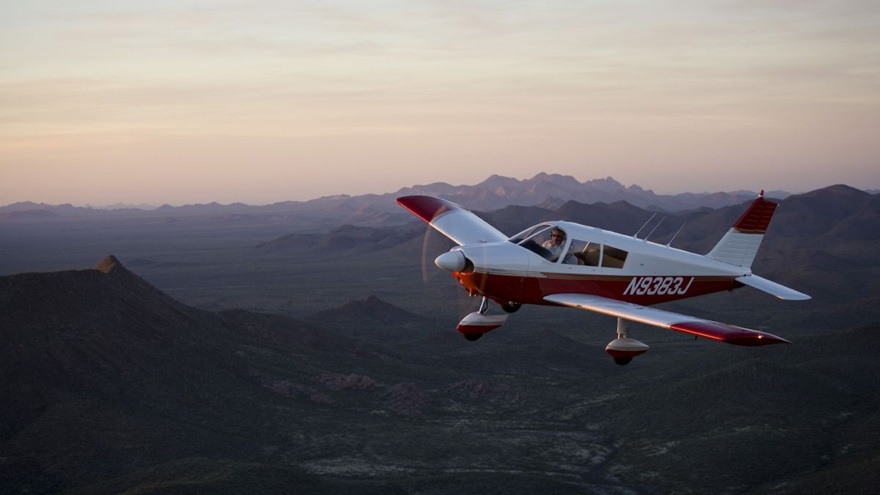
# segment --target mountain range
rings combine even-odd
[[[62,218],[147,217],[226,215],[233,218],[245,215],[263,216],[310,215],[361,217],[360,222],[365,223],[375,216],[381,220],[388,214],[400,213],[392,206],[394,197],[411,194],[427,194],[440,196],[467,205],[471,208],[486,211],[513,205],[557,207],[567,201],[586,203],[625,201],[636,206],[653,210],[678,211],[704,207],[715,208],[740,203],[754,197],[758,192],[746,191],[660,195],[636,185],[626,187],[611,177],[580,182],[571,176],[540,173],[531,178],[523,180],[495,175],[475,185],[452,185],[445,183],[435,183],[404,188],[392,193],[355,196],[341,195],[323,197],[306,201],[286,201],[267,205],[225,204],[212,203],[177,206],[164,205],[157,208],[133,207],[98,208],[23,202],[0,206],[0,221],[36,221]],[[790,193],[779,191],[767,194],[780,198],[787,197]]]
[[[453,326],[475,303],[430,261],[451,244],[408,215],[393,214],[393,197],[383,197],[390,212],[361,224],[366,208],[316,209],[305,225],[258,214],[137,218],[111,216],[30,221],[5,219],[0,246],[0,450],[0,493],[580,493],[625,494],[696,493],[778,494],[875,493],[880,483],[880,398],[876,385],[880,379],[880,203],[876,195],[840,184],[783,199],[754,266],[756,272],[814,296],[808,303],[786,303],[747,289],[685,301],[670,309],[767,330],[793,341],[791,345],[750,348],[722,345],[640,325],[630,330],[653,349],[628,367],[616,367],[602,351],[615,332],[612,318],[562,308],[524,307],[508,324],[475,343],[465,342]],[[481,209],[464,194],[439,189],[511,235],[539,221],[563,218],[633,234],[651,218],[655,210],[618,199],[592,203],[567,198]],[[704,253],[741,214],[744,204],[660,212],[653,240]]]

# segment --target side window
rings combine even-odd
[[[568,249],[567,254],[563,261],[565,263],[569,264],[584,265],[586,264],[583,257],[584,250],[589,243],[585,241],[577,239],[572,239],[571,243]]]
[[[572,244],[572,252],[576,257],[580,265],[599,267],[600,266],[601,254],[601,244],[575,240]]]
[[[587,266],[610,268],[623,268],[628,252],[615,247],[593,242],[588,242],[574,240],[572,244],[571,252],[576,256],[579,264]]]
[[[613,268],[623,268],[628,252],[605,244],[601,264],[602,267]]]

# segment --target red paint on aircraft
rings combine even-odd
[[[755,346],[782,343],[789,343],[787,340],[772,334],[750,330],[731,325],[708,321],[687,321],[670,325],[671,329],[690,334],[732,344],[748,346]]]
[[[750,206],[737,221],[734,225],[733,228],[742,233],[765,234],[774,212],[778,204],[774,202],[764,199],[762,193]]]
[[[424,221],[430,223],[436,218],[449,211],[460,209],[457,205],[442,199],[428,196],[406,196],[397,198],[396,202]]]
[[[633,277],[629,276],[593,276],[571,277],[567,276],[556,278],[549,276],[543,278],[490,274],[475,272],[465,273],[459,272],[452,275],[473,295],[487,296],[497,301],[514,301],[525,304],[550,305],[544,299],[547,295],[565,293],[584,293],[644,305],[651,305],[739,288],[743,286],[730,277],[695,277],[686,294],[648,295],[624,294]]]
[[[548,222],[534,227],[545,230],[551,226],[563,226],[586,237],[580,241],[605,242],[601,236],[615,237],[616,241],[606,245],[605,252],[618,241],[624,244],[613,248],[640,255],[638,268],[614,266],[594,268],[544,264],[527,253],[528,247],[508,242],[505,235],[463,207],[443,199],[426,196],[408,196],[397,199],[398,203],[461,246],[457,255],[443,254],[434,262],[447,271],[472,295],[484,297],[479,310],[465,317],[456,328],[470,340],[477,340],[482,334],[500,327],[508,316],[487,314],[490,299],[501,305],[505,312],[512,313],[524,304],[569,306],[597,312],[618,318],[617,337],[605,350],[617,364],[625,364],[646,351],[648,346],[629,337],[626,322],[633,321],[732,344],[749,347],[789,342],[773,334],[647,307],[656,304],[736,289],[745,284],[784,299],[805,301],[809,296],[754,275],[749,267],[726,262],[727,257],[704,256],[621,236],[567,222]],[[759,234],[755,236],[725,235],[712,251],[724,252],[758,248],[778,203],[764,199],[762,191],[727,233]]]

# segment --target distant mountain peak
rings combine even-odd
[[[114,255],[110,254],[101,260],[96,267],[97,271],[111,276],[117,283],[121,283],[125,286],[131,288],[137,287],[152,292],[161,292],[133,272],[129,271]]]
[[[393,322],[399,323],[417,321],[422,318],[373,295],[368,295],[364,300],[350,300],[338,307],[316,313],[313,318],[322,321],[356,321],[363,324],[370,322],[388,323]]]
[[[624,185],[612,177],[610,176],[604,178],[594,179],[584,182],[584,185],[591,188],[610,191],[621,191],[626,189]]]
[[[867,197],[871,194],[865,191],[843,184],[835,184],[806,193],[802,196],[838,196],[857,197],[862,198]]]
[[[117,269],[125,270],[121,263],[114,255],[110,254],[101,260],[96,267],[97,270],[103,273],[109,273]]]
[[[581,183],[576,179],[570,175],[554,174],[549,174],[545,172],[540,172],[524,183],[530,183],[534,184],[541,183],[548,183],[565,188],[577,188],[581,186]]]

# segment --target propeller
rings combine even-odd
[[[421,268],[422,282],[426,284],[437,285],[438,288],[450,283],[448,269],[435,263],[432,265],[429,260],[437,256],[438,251],[441,253],[438,258],[450,253],[449,249],[455,246],[449,239],[438,232],[430,226],[426,226],[422,235],[421,250]],[[476,310],[476,305],[480,303],[478,297],[476,300],[457,287],[453,288],[441,298],[436,300],[438,304],[449,307],[454,311],[453,315],[459,318]],[[467,265],[472,266],[468,260]]]

